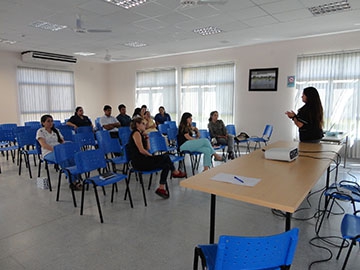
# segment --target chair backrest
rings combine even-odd
[[[97,149],[93,150],[82,151],[75,153],[75,163],[80,174],[81,173],[90,172],[96,170],[100,168],[105,168],[106,166],[106,161],[104,156],[104,152],[100,149]]]
[[[14,128],[6,129],[8,128],[0,128],[0,142],[15,143],[16,139],[15,136]]]
[[[38,129],[41,128],[41,124],[40,121],[28,121],[23,123],[25,124],[23,125],[33,127]]]
[[[54,148],[55,159],[58,165],[62,168],[64,168],[75,165],[75,161],[74,158],[76,153],[81,151],[80,146],[78,143],[72,142],[67,142],[65,143],[56,145]]]
[[[62,125],[58,127],[57,127],[64,138],[65,141],[74,141],[73,132],[73,128],[67,125]]]
[[[110,134],[108,131],[102,130],[101,131],[97,131],[95,134],[98,145],[98,147],[105,153],[103,154],[115,153],[119,153],[123,152],[119,140],[116,138],[111,138]]]
[[[200,138],[205,138],[209,140],[210,140],[210,134],[208,130],[204,129],[199,129]]]
[[[123,146],[127,144],[128,142],[132,131],[131,130],[129,127],[120,127],[119,129],[118,127],[118,132],[120,141]]]
[[[100,117],[97,117],[94,122],[95,124],[95,129],[98,130],[103,130],[103,129],[100,123]]]
[[[237,135],[236,132],[236,128],[234,124],[228,124],[227,126],[226,124],[227,133],[235,136]]]
[[[61,120],[53,120],[53,123],[54,127],[58,128],[58,127],[62,125]]]
[[[177,128],[177,124],[176,121],[166,121],[163,123],[169,125],[169,128]]]
[[[5,130],[12,130],[17,127],[17,124],[15,123],[7,123],[3,124],[0,124],[0,129]]]
[[[74,136],[74,141],[78,143],[82,148],[88,148],[94,146],[96,146],[95,136],[93,132],[89,133],[89,132],[85,133],[76,133]]]
[[[26,146],[36,146],[36,129],[32,128],[28,126],[24,126],[22,127],[17,127],[15,131],[15,134],[18,146],[20,147],[18,148],[22,148]]]
[[[168,150],[165,139],[160,132],[152,132],[150,133],[149,134],[150,152],[153,153],[158,153],[167,152]]]
[[[266,125],[264,129],[264,131],[262,137],[263,138],[268,141],[268,139],[269,141],[272,134],[273,130],[273,126],[271,125]]]
[[[169,124],[165,124],[165,123],[163,124],[159,124],[158,127],[159,132],[161,132],[163,134],[167,134],[167,130],[170,128]]]
[[[93,127],[91,126],[80,126],[82,127],[78,127],[76,130],[76,133],[83,133],[87,132],[89,133],[93,133]]]
[[[290,266],[293,260],[298,240],[298,236],[299,228],[294,228],[291,230],[280,234],[268,236],[254,237],[230,236],[220,236],[218,246],[216,258],[215,269],[218,270],[241,269],[271,269],[282,266]]]

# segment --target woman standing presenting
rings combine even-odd
[[[298,110],[298,114],[292,111],[288,111],[285,113],[289,118],[293,120],[294,124],[299,128],[299,136],[301,142],[315,143],[319,143],[323,135],[323,108],[321,102],[320,97],[316,88],[312,87],[308,87],[303,90],[302,101],[306,104]]]
[[[217,154],[211,145],[209,140],[205,138],[199,138],[199,133],[197,128],[191,125],[192,121],[192,115],[186,111],[182,116],[179,126],[178,133],[178,144],[180,148],[180,151],[184,151],[199,152],[203,153],[203,161],[204,171],[209,169],[211,165],[211,157],[214,156],[216,161],[224,161],[226,159]]]

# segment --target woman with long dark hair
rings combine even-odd
[[[92,123],[90,119],[85,115],[84,116],[84,111],[82,107],[81,106],[77,106],[79,107],[76,107],[74,115],[66,122],[66,126],[67,125],[74,127],[74,129],[76,129],[81,126],[92,126]]]
[[[209,140],[205,138],[199,138],[199,133],[197,128],[192,126],[192,116],[190,112],[186,112],[182,115],[178,130],[178,144],[180,148],[180,151],[184,151],[199,152],[203,153],[203,161],[204,171],[209,169],[211,165],[211,159],[213,155],[217,161],[225,161],[225,159],[218,155],[211,145]]]
[[[323,135],[323,108],[321,102],[320,97],[316,88],[312,87],[308,87],[303,90],[302,99],[305,105],[299,109],[297,114],[292,111],[288,111],[285,113],[289,118],[293,120],[294,123],[299,129],[300,142],[319,143]]]
[[[138,170],[145,170],[162,169],[160,177],[160,184],[155,193],[161,197],[165,199],[169,198],[169,194],[165,188],[167,182],[167,178],[170,171],[172,172],[172,177],[177,178],[182,178],[186,176],[185,173],[175,169],[173,164],[168,155],[153,155],[148,151],[149,147],[148,136],[144,134],[146,124],[144,120],[141,116],[136,116],[132,121],[130,126],[132,130],[127,148],[128,154],[134,168]]]
[[[45,157],[45,155],[47,160],[55,161],[55,156],[53,151],[54,149],[53,147],[61,143],[64,143],[64,139],[62,135],[58,129],[54,127],[53,123],[53,119],[52,116],[47,114],[48,115],[43,115],[41,118],[41,123],[42,127],[41,128],[37,130],[36,138],[39,142],[41,146],[42,156]]]

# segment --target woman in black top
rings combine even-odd
[[[303,90],[302,101],[306,104],[298,110],[298,114],[296,114],[292,111],[287,111],[286,114],[289,118],[293,120],[295,125],[299,128],[299,136],[301,142],[319,143],[323,135],[323,108],[321,102],[320,97],[316,88],[312,87],[308,87]]]
[[[149,149],[148,136],[143,134],[145,130],[145,122],[142,117],[138,116],[133,119],[130,126],[132,130],[127,148],[127,151],[129,158],[132,162],[133,167],[138,170],[144,170],[144,171],[156,169],[162,169],[159,188],[156,190],[156,194],[160,196],[165,199],[169,198],[169,195],[165,188],[169,171],[172,171],[172,177],[177,178],[182,178],[186,176],[186,174],[178,170],[176,170],[173,164],[168,155],[153,155],[147,150]]]
[[[76,130],[78,127],[85,126],[92,126],[92,122],[91,121],[88,117],[83,114],[84,112],[83,108],[79,106],[80,107],[76,107],[75,112],[75,113],[66,123],[66,124],[75,128]]]

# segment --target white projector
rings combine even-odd
[[[298,149],[299,148],[295,147],[287,148],[272,148],[265,151],[265,157],[266,159],[283,161],[287,161],[289,162],[295,160],[298,156]]]

